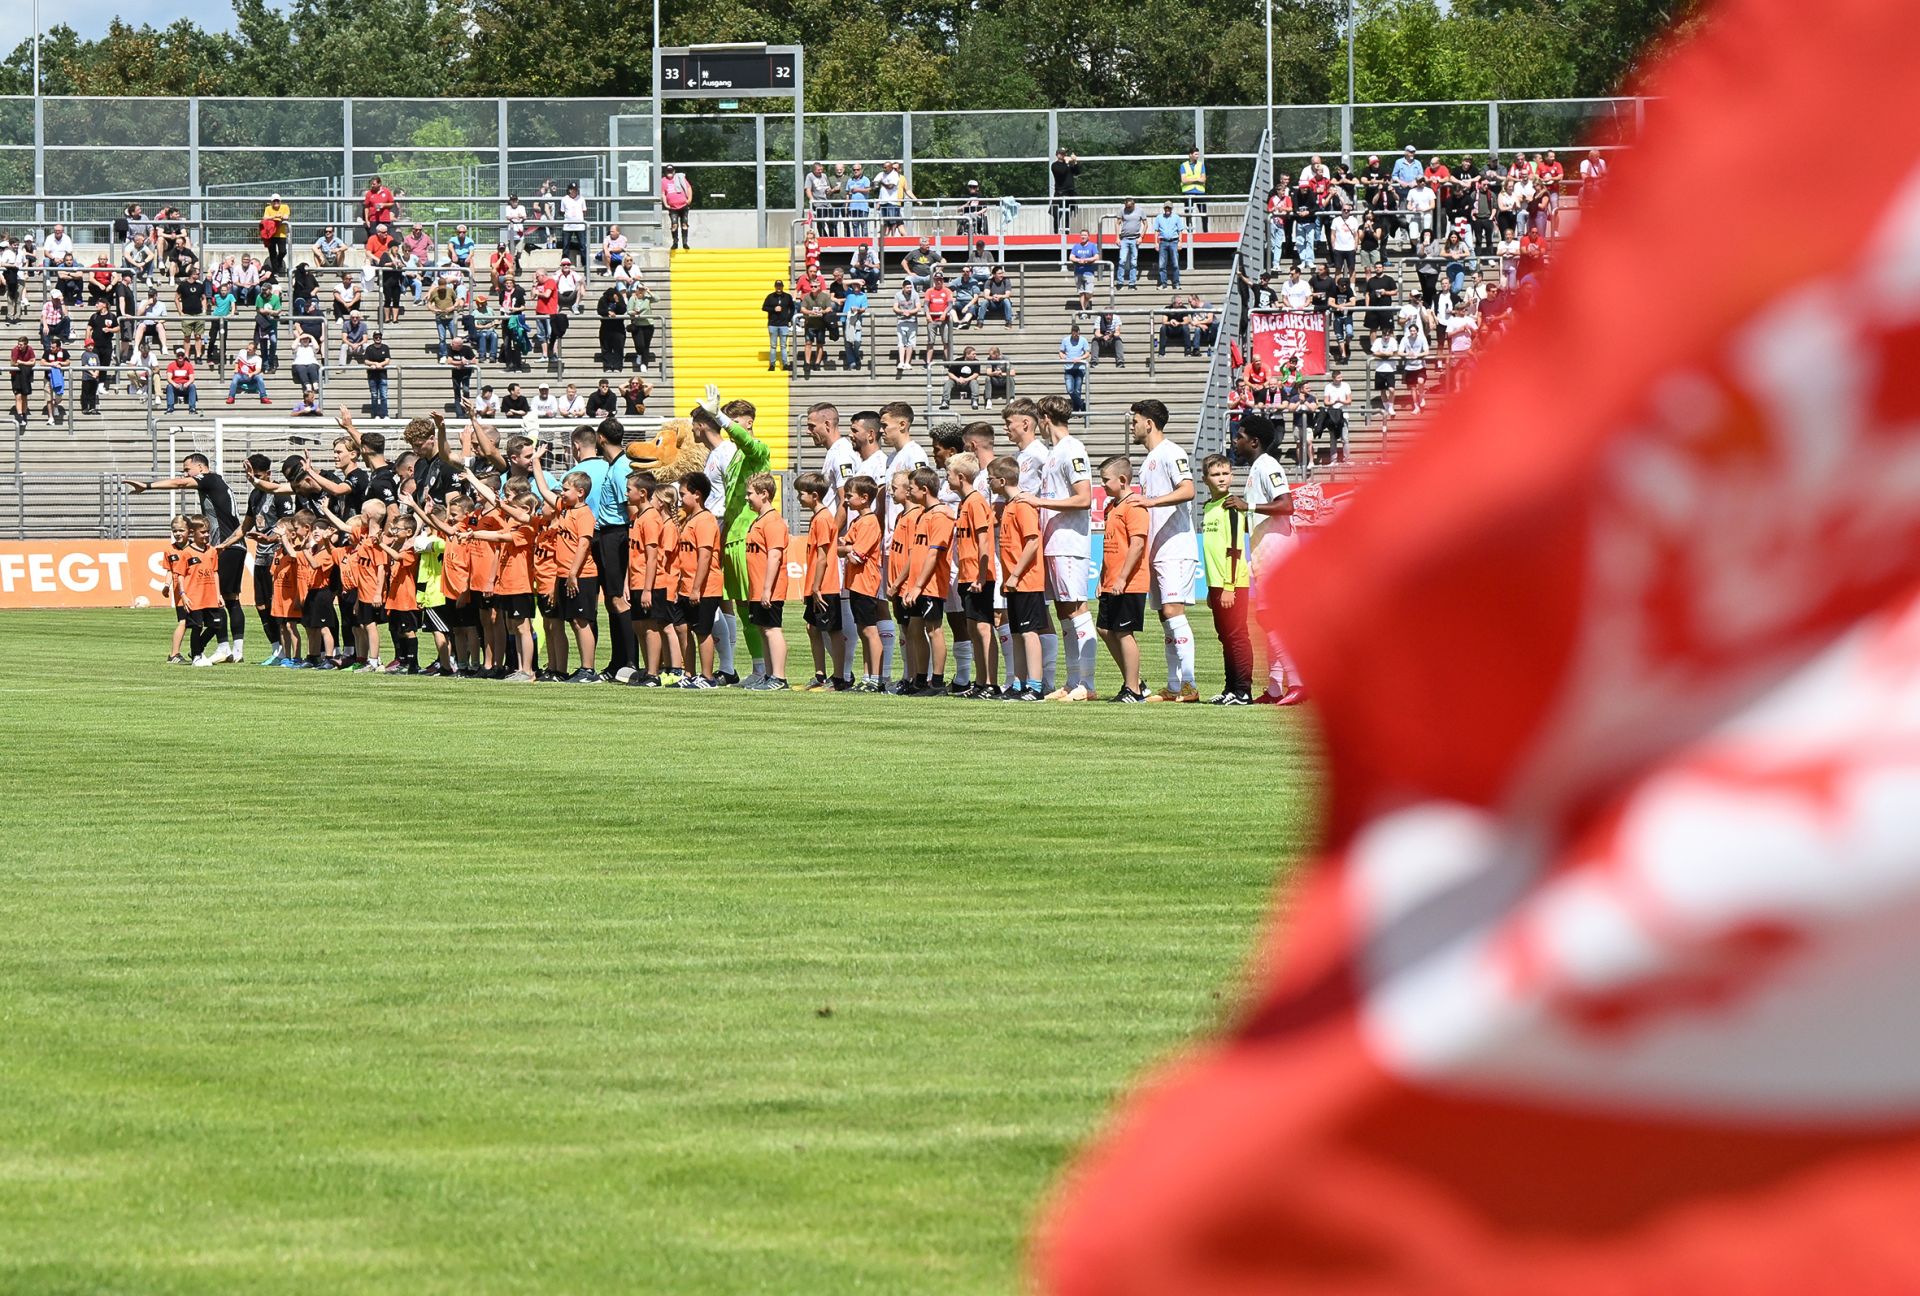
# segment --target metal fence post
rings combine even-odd
[[[769,232],[766,173],[765,115],[756,113],[754,117],[755,139],[755,184],[758,242],[762,247],[766,246]],[[796,190],[796,204],[801,194]]]
[[[1487,105],[1488,119],[1489,158],[1497,158],[1501,155],[1500,136],[1500,121],[1498,101],[1489,101]]]
[[[503,199],[510,191],[508,121],[508,101],[501,97],[497,102],[497,193]],[[610,131],[618,129],[610,124]]]
[[[900,115],[901,119],[901,129],[902,167],[905,183],[908,189],[912,190],[913,166],[914,162],[913,149],[912,113],[903,111]],[[877,232],[879,226],[877,204],[874,211],[874,226]],[[883,248],[885,239],[877,237],[877,246]]]
[[[1353,128],[1353,105],[1349,103],[1340,105],[1340,119],[1341,147],[1344,161],[1350,166],[1354,159]]]
[[[42,197],[47,191],[45,160],[45,132],[44,99],[36,88],[33,111],[35,219],[36,233],[43,236],[46,222],[45,215],[45,204]]]
[[[189,216],[192,221],[200,222],[203,218],[200,154],[200,143],[199,96],[193,96],[188,99],[188,143],[189,147],[188,170]],[[202,240],[206,238],[204,227],[201,231]]]
[[[354,191],[354,154],[353,101],[350,97],[342,99],[343,158],[341,218],[338,225],[344,229],[350,227],[351,202]]]

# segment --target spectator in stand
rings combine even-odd
[[[56,223],[41,250],[44,264],[50,268],[59,264],[74,253],[75,246],[71,238],[66,232],[63,224]]]
[[[375,330],[360,352],[360,358],[365,368],[370,402],[369,412],[372,418],[381,419],[388,417],[388,386],[392,354],[380,331]]]
[[[1185,350],[1190,350],[1187,328],[1187,298],[1176,293],[1170,300],[1168,305],[1158,316],[1158,332],[1156,340],[1157,354],[1164,355],[1170,343],[1177,343]]]
[[[870,310],[868,294],[863,280],[855,278],[850,281],[846,294],[840,303],[843,344],[842,357],[843,368],[849,371],[861,369],[865,363],[863,348],[865,322]]]
[[[456,334],[458,300],[452,284],[444,280],[438,280],[427,294],[426,303],[433,315],[436,332],[437,354],[442,361],[446,359],[448,344]]]
[[[470,269],[473,256],[476,249],[476,243],[469,233],[468,228],[465,224],[459,224],[446,246],[447,261],[464,271]]]
[[[260,234],[265,254],[265,264],[268,272],[283,277],[287,271],[287,254],[291,228],[289,207],[276,192],[271,196],[263,208],[260,220]]]
[[[943,274],[936,272],[932,277],[932,282],[924,294],[923,301],[928,327],[928,362],[931,366],[933,349],[937,346],[943,361],[950,359],[954,326],[955,296],[947,285]]]
[[[210,284],[191,267],[175,281],[174,306],[181,319],[182,339],[191,357],[197,361],[204,359],[206,318],[210,295]]]
[[[1338,371],[1329,371],[1322,385],[1314,431],[1315,438],[1325,437],[1337,462],[1346,463],[1348,456],[1347,418],[1352,399],[1352,388]]]
[[[536,337],[549,369],[558,370],[559,347],[568,323],[568,317],[561,311],[557,276],[543,272],[537,277],[534,294]]]
[[[140,336],[150,343],[157,352],[164,352],[168,346],[165,324],[167,309],[160,299],[156,290],[149,290],[146,301],[140,312],[139,319]]]
[[[558,400],[558,414],[561,419],[570,421],[584,419],[586,415],[586,398],[578,391],[577,384],[569,382]]]
[[[646,402],[653,389],[651,384],[642,375],[634,374],[620,391],[625,403],[625,411],[628,416],[640,416],[646,414]]]
[[[1543,231],[1536,228],[1527,231],[1519,240],[1518,255],[1518,277],[1523,280],[1531,275],[1536,275],[1545,265],[1548,253],[1547,244]]]
[[[23,334],[17,340],[11,352],[10,378],[16,428],[20,433],[26,430],[30,416],[30,403],[37,357],[29,337]]]
[[[935,271],[943,269],[946,263],[932,244],[930,237],[922,236],[918,241],[917,247],[902,257],[901,267],[904,275],[914,288],[923,292],[930,286]]]
[[[233,279],[237,301],[243,305],[257,305],[263,278],[263,266],[249,253],[244,253],[235,269]]]
[[[1052,214],[1052,232],[1057,236],[1063,236],[1071,225],[1074,199],[1077,195],[1077,179],[1081,165],[1076,153],[1063,146],[1058,148],[1049,168],[1053,195]]]
[[[1297,311],[1308,309],[1311,301],[1312,291],[1310,283],[1302,276],[1301,267],[1297,263],[1289,269],[1288,279],[1279,287],[1279,303],[1284,309]]]
[[[823,236],[832,237],[833,198],[835,190],[832,179],[827,173],[823,163],[816,161],[804,179],[803,191],[810,215]]]
[[[392,225],[397,218],[396,195],[383,182],[379,175],[373,175],[363,195],[363,241],[370,243],[376,233],[385,233],[385,227]]]
[[[599,356],[601,369],[617,371],[624,368],[627,306],[626,296],[618,282],[610,282],[598,300],[595,309],[599,324]]]
[[[1424,173],[1413,182],[1405,196],[1404,203],[1407,213],[1410,246],[1420,248],[1433,236],[1435,229],[1435,213],[1438,206],[1438,196]]]
[[[657,363],[652,348],[656,327],[654,312],[655,301],[648,286],[643,282],[635,282],[629,297],[629,330],[634,342],[636,371],[644,374],[647,368]]]
[[[1174,212],[1171,201],[1164,203],[1162,214],[1155,219],[1153,224],[1157,247],[1157,286],[1178,288],[1180,284],[1179,250],[1188,229],[1185,220]]]
[[[585,265],[589,254],[587,244],[587,208],[578,183],[570,182],[558,202],[561,227],[560,249],[563,255],[573,257],[576,264]]]
[[[827,364],[826,345],[829,330],[838,313],[838,304],[819,276],[815,273],[810,279],[807,290],[799,299],[798,306],[804,330],[803,364],[808,377]]]
[[[1418,159],[1414,146],[1408,144],[1392,169],[1391,206],[1399,213],[1408,209],[1407,197],[1417,182],[1425,177],[1425,169]]]
[[[242,353],[234,358],[233,367],[226,404],[233,405],[240,391],[250,391],[258,396],[260,404],[269,406],[272,402],[267,395],[262,374],[263,362],[255,345],[249,342]]]
[[[906,206],[914,197],[906,181],[901,164],[897,161],[890,161],[883,165],[880,175],[874,182],[873,190],[880,215],[882,238],[899,233],[904,229],[903,218]]]
[[[339,364],[343,367],[351,363],[364,362],[364,351],[374,335],[359,312],[353,312],[341,323],[340,336]],[[316,342],[320,341],[319,333],[313,332]]]
[[[910,278],[903,282],[893,299],[892,306],[896,331],[896,377],[901,377],[912,363],[917,344],[918,321],[922,310],[922,301]]]
[[[960,358],[949,361],[946,367],[941,404],[941,409],[949,409],[956,397],[964,398],[971,409],[977,409],[982,404],[984,383],[976,349],[968,345]]]
[[[322,412],[322,408],[317,387],[308,387],[303,389],[291,410],[291,415],[295,417],[319,416]]]
[[[603,240],[598,256],[598,264],[611,275],[620,276],[628,267],[628,241],[618,224],[610,224]]]
[[[960,331],[975,327],[977,323],[974,312],[974,301],[984,290],[987,280],[987,273],[980,267],[971,263],[963,267],[959,278],[952,284],[954,327]]]
[[[462,319],[462,324],[480,362],[489,364],[498,362],[500,349],[499,338],[499,317],[486,291],[474,294]]]
[[[327,225],[312,245],[312,250],[317,264],[324,268],[332,268],[340,266],[343,262],[347,244],[337,235],[335,227]]]
[[[974,239],[986,236],[988,225],[985,203],[978,179],[968,179],[965,183],[965,190],[960,208],[956,232],[964,238]]]
[[[320,344],[313,336],[303,331],[296,335],[291,354],[291,375],[296,385],[302,388],[317,388],[319,384],[322,359]]]
[[[1095,323],[1093,335],[1094,354],[1090,361],[1090,367],[1097,365],[1098,359],[1102,357],[1111,357],[1117,368],[1125,368],[1125,351],[1121,322],[1115,314],[1108,312],[1100,315]]]
[[[988,355],[983,363],[983,370],[986,378],[989,403],[1001,403],[1014,398],[1017,373],[1014,364],[1002,355],[1001,347],[990,347]]]
[[[142,284],[150,283],[156,262],[156,255],[145,234],[137,233],[129,240],[122,252],[122,262],[128,272]]]
[[[796,311],[795,297],[786,290],[784,281],[775,279],[772,291],[765,296],[761,308],[766,317],[769,343],[768,371],[773,372],[778,364],[791,374],[793,368],[792,324]]]
[[[1544,199],[1546,217],[1550,221],[1557,213],[1562,186],[1565,176],[1565,169],[1558,160],[1556,151],[1548,150],[1542,156],[1537,167],[1539,188]]]
[[[531,403],[517,382],[509,382],[505,396],[499,401],[499,413],[502,418],[523,418],[531,412]]]
[[[1082,229],[1069,250],[1069,262],[1074,278],[1082,311],[1090,311],[1092,307],[1092,293],[1101,257],[1099,247],[1088,230]]]
[[[558,399],[553,392],[549,383],[541,381],[532,402],[532,413],[541,420],[555,419],[559,413]]]
[[[973,326],[982,326],[990,315],[1002,319],[1009,330],[1013,327],[1011,293],[1013,287],[1003,267],[996,267],[972,298],[970,309]]]
[[[1190,299],[1191,308],[1188,318],[1188,335],[1190,343],[1189,355],[1197,355],[1217,342],[1219,330],[1219,315],[1214,307],[1196,295]]]
[[[1583,202],[1589,198],[1605,183],[1608,173],[1608,164],[1598,149],[1590,149],[1587,155],[1580,163],[1579,170],[1581,185],[1580,193]]]
[[[1194,148],[1179,166],[1178,177],[1180,192],[1184,198],[1186,217],[1190,225],[1197,217],[1202,231],[1208,230],[1208,220],[1205,200],[1207,193],[1207,169],[1198,148]]]
[[[173,361],[166,366],[166,413],[172,413],[179,401],[185,400],[190,413],[197,414],[197,386],[195,382],[195,368],[184,347],[176,347]]]
[[[1070,326],[1069,333],[1061,341],[1059,352],[1067,398],[1074,411],[1084,411],[1087,407],[1085,397],[1085,385],[1092,346],[1081,335],[1080,325],[1075,323]]]
[[[690,248],[688,212],[693,200],[693,189],[687,178],[677,173],[673,164],[664,166],[659,188],[660,198],[669,218],[672,249]]]
[[[1116,229],[1118,244],[1118,260],[1115,285],[1137,290],[1139,274],[1138,262],[1140,245],[1146,228],[1147,215],[1134,198],[1128,196],[1116,218]]]
[[[884,281],[884,270],[871,244],[863,243],[855,249],[848,271],[850,277],[858,278],[864,282],[870,294],[874,294],[882,289]]]
[[[1329,220],[1329,234],[1330,262],[1335,273],[1354,273],[1358,248],[1365,217],[1357,209],[1334,213]]]
[[[596,422],[603,419],[617,416],[619,408],[619,396],[611,387],[609,380],[605,376],[598,379],[595,390],[587,395],[584,404],[584,414],[587,419]]]

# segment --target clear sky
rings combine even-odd
[[[184,16],[192,16],[201,26],[216,30],[231,29],[234,13],[226,0],[39,0],[42,29],[60,22],[72,27],[82,38],[96,38],[103,34],[116,13],[130,24],[163,27]],[[29,40],[34,32],[33,0],[0,0],[0,51],[10,52],[22,41]]]

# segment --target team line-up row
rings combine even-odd
[[[932,462],[913,438],[910,406],[856,413],[845,436],[831,404],[809,410],[808,428],[826,463],[793,482],[808,525],[795,536],[782,518],[768,447],[752,434],[752,407],[710,391],[687,421],[708,452],[703,468],[668,480],[632,466],[617,420],[574,431],[575,466],[560,476],[544,471],[547,447],[524,435],[500,441],[476,419],[461,434],[463,452],[438,499],[383,466],[387,488],[368,488],[357,455],[383,461],[384,440],[343,418],[333,474],[296,455],[275,484],[264,456],[247,468],[256,490],[245,522],[222,539],[206,515],[177,519],[166,559],[178,613],[174,659],[208,666],[237,657],[227,620],[241,616],[231,595],[223,602],[222,550],[245,539],[256,544],[256,599],[276,644],[268,665],[504,679],[786,690],[785,602],[799,599],[813,661],[811,689],[1060,701],[1091,700],[1098,643],[1107,643],[1123,682],[1111,701],[1199,701],[1186,608],[1203,568],[1228,675],[1216,705],[1251,703],[1248,589],[1254,567],[1280,559],[1294,538],[1292,493],[1273,451],[1274,428],[1256,415],[1242,421],[1233,448],[1250,465],[1244,497],[1233,492],[1230,461],[1214,455],[1202,467],[1208,494],[1197,529],[1191,504],[1197,497],[1186,454],[1165,434],[1166,408],[1148,399],[1132,406],[1132,440],[1146,452],[1138,472],[1125,454],[1098,466],[1108,500],[1097,615],[1087,612],[1093,474],[1064,397],[1012,401],[1001,414],[1017,454],[996,458],[990,423],[936,437]],[[594,670],[598,609],[604,595],[613,632],[632,635],[637,669],[603,677]],[[1150,601],[1163,624],[1168,684],[1149,696],[1141,679],[1138,639]],[[1281,646],[1269,634],[1267,702],[1297,702],[1306,696]],[[732,669],[733,643],[745,637],[755,668],[743,683]],[[607,508],[617,500],[622,545],[607,563]],[[209,492],[205,460],[190,455],[183,484]],[[436,660],[420,667],[418,637],[432,635]],[[544,627],[546,665],[537,665],[535,613]],[[1062,637],[1067,651],[1065,680],[1055,685]],[[192,633],[191,659],[178,656],[182,631]],[[382,663],[382,629],[392,638],[393,659]],[[957,672],[946,681],[949,628]]]

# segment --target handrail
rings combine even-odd
[[[1229,321],[1238,330],[1243,296],[1244,265],[1263,267],[1268,264],[1270,225],[1265,209],[1265,195],[1271,187],[1272,160],[1270,135],[1263,133],[1242,220],[1240,236],[1229,273],[1227,295],[1219,311],[1223,325]],[[1226,449],[1228,420],[1228,396],[1232,387],[1231,347],[1222,335],[1213,348],[1194,438],[1194,460]]]

